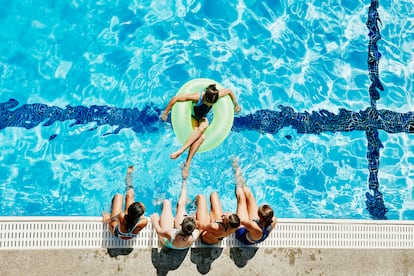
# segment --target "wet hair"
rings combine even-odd
[[[196,228],[195,221],[192,217],[185,217],[182,222],[181,225],[181,232],[183,237],[186,237],[192,235],[192,233],[195,229]]]
[[[231,214],[230,216],[229,214],[228,222],[228,226],[229,224],[230,228],[238,228],[240,225],[240,219],[238,215],[236,214]]]
[[[126,216],[125,214],[126,223],[127,221],[126,227],[129,232],[133,227],[134,227],[137,222],[138,219],[143,215],[145,211],[145,207],[143,203],[139,202],[133,202],[128,208]]]
[[[264,222],[265,222],[266,227],[270,225],[271,225],[273,218],[274,214],[273,210],[269,205],[265,204],[262,204],[258,209],[258,214],[260,219]]]
[[[205,88],[205,93],[204,97],[206,102],[213,104],[217,102],[219,96],[219,92],[217,88],[216,89],[216,84],[211,84]]]

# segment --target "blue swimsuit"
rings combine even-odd
[[[172,231],[172,235],[170,240],[169,240],[166,238],[162,238],[162,242],[164,246],[173,249],[180,250],[184,250],[190,247],[191,246],[181,248],[177,247],[174,246],[173,243],[175,239],[176,234],[179,230],[174,228]],[[191,237],[192,236],[194,240],[194,238],[191,233]]]
[[[140,219],[138,219],[138,220],[134,227],[128,232],[127,233],[121,232],[119,228],[119,224],[116,225],[114,229],[114,233],[115,237],[117,237],[124,240],[129,240],[136,237],[138,235],[134,233],[133,233],[137,226],[140,221]]]
[[[199,120],[202,118],[206,117],[210,110],[211,110],[212,106],[209,106],[203,103],[202,98],[202,92],[204,91],[200,91],[200,97],[197,103],[193,105],[193,109],[192,116],[198,120]]]
[[[254,221],[258,224],[262,231],[262,237],[258,240],[253,240],[250,235],[249,231],[244,227],[239,228],[236,232],[236,239],[246,245],[250,245],[259,243],[265,240],[268,236],[272,229],[272,225],[270,225],[265,228],[260,225],[260,221],[258,220],[252,220]]]

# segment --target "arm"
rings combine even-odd
[[[195,229],[192,234],[193,239],[194,238],[193,242],[198,239],[198,238],[200,234],[200,233],[199,229]]]
[[[137,233],[141,231],[148,223],[148,220],[145,218],[141,218],[136,228],[135,233]]]
[[[258,225],[257,224],[257,223],[251,220],[247,221],[242,219],[241,224],[242,225],[249,231],[252,238],[258,237],[259,239],[262,235],[262,231]]]
[[[217,223],[201,224],[200,221],[196,220],[196,228],[202,231],[209,231],[207,232],[215,231],[219,230]],[[215,226],[217,227],[214,227]]]
[[[167,105],[167,106],[163,112],[160,117],[163,121],[166,121],[167,120],[169,111],[170,111],[176,102],[193,101],[198,101],[199,97],[199,94],[197,93],[191,93],[193,94],[188,94],[173,96]]]
[[[239,112],[241,111],[241,107],[239,105],[235,95],[232,90],[228,89],[223,89],[219,91],[219,97],[223,97],[227,95],[229,95],[232,101],[233,101],[234,107],[235,112]]]

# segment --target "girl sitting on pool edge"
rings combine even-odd
[[[174,218],[170,200],[164,200],[160,217],[158,213],[154,213],[151,217],[152,224],[154,229],[158,235],[160,242],[166,247],[171,249],[184,250],[192,246],[192,244],[199,238],[199,231],[196,227],[196,223],[193,217],[186,215],[186,207],[187,195],[186,180],[183,180],[180,194],[176,208],[176,215]]]
[[[235,235],[237,240],[246,245],[251,245],[259,243],[265,240],[269,235],[271,231],[275,228],[277,221],[273,210],[269,205],[265,204],[258,206],[255,198],[249,187],[247,186],[243,177],[242,172],[238,164],[237,159],[233,159],[233,167],[235,174],[237,205],[236,215],[237,214],[241,221],[241,225],[236,231]]]
[[[161,115],[161,119],[166,122],[169,112],[176,102],[193,101],[192,117],[193,132],[181,148],[170,155],[170,159],[176,159],[189,147],[189,151],[182,173],[183,178],[186,179],[188,175],[190,164],[193,157],[205,139],[204,134],[209,124],[208,120],[206,116],[219,98],[229,95],[234,105],[235,112],[240,112],[241,109],[233,92],[229,89],[217,89],[215,84],[211,84],[199,92],[189,94],[177,95],[172,97],[164,111]]]
[[[145,211],[145,207],[143,203],[139,202],[134,202],[135,195],[132,183],[132,178],[133,166],[129,166],[127,172],[125,180],[126,184],[125,209],[124,213],[122,210],[123,200],[121,195],[117,194],[113,197],[112,202],[112,209],[111,214],[103,212],[103,221],[105,224],[109,224],[109,228],[115,237],[125,240],[129,240],[136,237],[141,230],[147,225],[148,221],[143,215]]]

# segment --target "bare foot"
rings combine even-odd
[[[238,158],[236,156],[234,159],[233,157],[232,166],[235,171],[239,168],[238,162]]]
[[[183,152],[179,150],[175,152],[170,155],[171,160],[172,159],[175,159],[179,157],[182,153]]]
[[[134,168],[134,166],[130,165],[128,168],[127,173],[129,174],[133,172]]]
[[[111,219],[110,218],[110,214],[105,212],[102,212],[103,223],[108,224],[109,224]]]
[[[182,172],[182,177],[185,181],[188,177],[189,171],[189,166],[185,165],[184,166]]]

